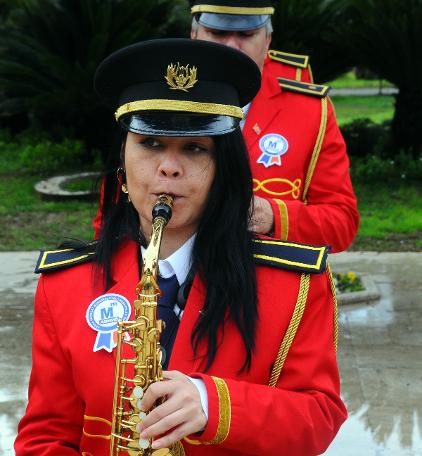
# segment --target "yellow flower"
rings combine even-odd
[[[356,281],[357,277],[357,276],[353,271],[349,271],[347,274],[347,278],[348,278],[350,282],[352,282]]]

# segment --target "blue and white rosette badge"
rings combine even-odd
[[[128,320],[131,312],[131,306],[128,300],[123,296],[116,294],[104,294],[92,301],[87,310],[86,315],[86,319],[88,324],[93,330],[98,332],[93,349],[94,352],[104,349],[110,353],[117,344],[113,339],[113,334],[117,329],[119,320]]]
[[[267,168],[273,165],[281,166],[281,156],[287,152],[289,145],[287,139],[281,135],[272,133],[264,135],[260,140],[259,146],[262,152],[261,156],[258,158],[257,163],[261,163]]]

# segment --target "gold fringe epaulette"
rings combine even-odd
[[[309,56],[289,53],[275,50],[268,50],[268,57],[272,60],[296,67],[304,69],[308,67],[309,63]]]
[[[277,77],[280,87],[287,91],[303,94],[314,96],[321,98],[326,97],[330,88],[329,86],[319,85],[311,83],[307,83],[280,77]]]
[[[78,249],[70,248],[54,250],[41,250],[40,253],[34,273],[43,273],[60,270],[91,261],[95,258],[95,243],[91,243],[82,249]]]
[[[309,273],[322,273],[326,268],[326,264],[329,247],[325,246],[313,246],[286,241],[266,239],[253,239],[253,255],[256,263],[261,265],[274,267],[293,271]]]

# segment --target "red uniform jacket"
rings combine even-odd
[[[275,223],[274,230],[274,238],[294,241],[317,245],[332,245],[332,252],[344,251],[353,240],[359,225],[359,217],[356,200],[349,175],[349,162],[344,141],[337,125],[332,105],[327,97],[320,94],[324,87],[302,84],[299,88],[286,82],[281,86],[279,80],[267,71],[264,66],[262,85],[249,110],[243,132],[249,154],[253,177],[255,195],[268,199],[272,205]]]
[[[197,276],[194,281],[173,349],[169,368],[202,378],[207,388],[209,407],[209,421],[199,441],[183,440],[185,455],[298,455],[309,456],[322,453],[332,440],[347,414],[340,398],[335,345],[336,312],[328,274],[311,274],[294,272],[257,265],[259,316],[255,350],[250,371],[238,373],[244,360],[243,342],[232,322],[227,322],[218,353],[210,370],[204,374],[202,357],[207,347],[201,345],[197,358],[193,355],[190,339],[191,331],[203,304],[204,287]],[[33,363],[29,391],[29,402],[26,413],[20,423],[15,446],[17,456],[77,455],[92,456],[108,456],[114,378],[115,350],[111,353],[103,350],[92,352],[97,333],[85,322],[88,305],[101,293],[92,290],[92,264],[87,262],[64,271],[53,272],[41,276],[36,294],[33,336]],[[137,245],[127,242],[115,257],[113,273],[114,284],[107,292],[125,296],[131,303],[135,298],[134,290],[138,279]],[[281,376],[275,375],[275,386],[268,386],[274,363],[281,368]],[[294,321],[301,321],[295,334]]]

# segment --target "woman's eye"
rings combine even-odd
[[[140,142],[141,145],[148,147],[159,147],[160,145],[160,143],[156,138],[149,137],[142,139]]]
[[[186,145],[185,149],[190,152],[195,153],[201,153],[208,152],[208,148],[203,145],[194,143]]]

